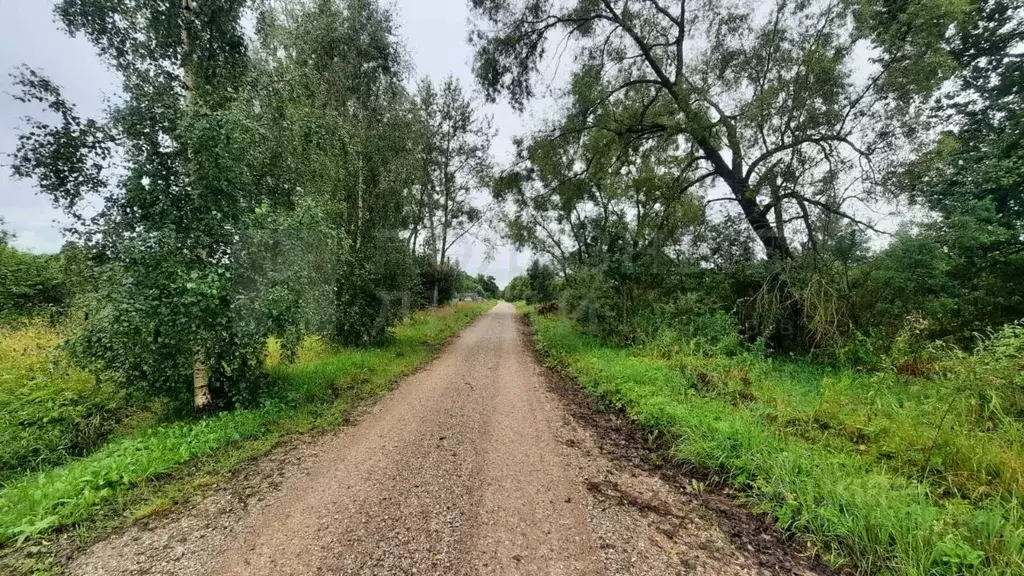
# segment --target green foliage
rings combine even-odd
[[[496,282],[495,277],[490,275],[478,274],[475,279],[482,292],[482,295],[490,299],[498,299],[501,295],[501,291]]]
[[[317,346],[313,341],[299,348],[296,364],[271,366],[272,386],[263,407],[228,412],[208,418],[155,425],[117,439],[81,459],[35,474],[27,474],[7,483],[0,491],[0,542],[26,538],[62,527],[89,521],[126,498],[126,494],[167,475],[184,464],[212,454],[241,450],[246,441],[270,439],[265,450],[285,435],[338,424],[360,404],[388,390],[391,384],[439,352],[443,343],[491,306],[486,303],[473,303],[418,313],[396,327],[394,339],[383,347],[358,349]],[[7,417],[18,406],[6,403],[0,409]],[[38,388],[36,394],[46,396],[55,393],[55,388]]]
[[[952,263],[950,257],[932,235],[901,235],[890,245],[854,272],[857,284],[853,292],[859,298],[857,323],[864,327],[876,327],[891,336],[900,330],[905,319],[915,313],[928,319],[938,326],[946,326],[946,333],[937,332],[936,336],[956,333],[955,326],[956,305],[963,295],[949,273]]]
[[[485,293],[483,289],[476,278],[462,271],[460,271],[456,280],[456,291],[459,293],[473,293],[481,296]]]
[[[636,341],[649,344],[656,354],[672,357],[684,354],[695,356],[733,356],[759,353],[759,345],[749,345],[741,339],[738,321],[732,314],[712,308],[691,294],[661,306],[655,313],[648,315],[641,320],[642,331]]]
[[[1004,387],[1020,385],[1010,366],[1020,362],[1018,330],[999,336],[987,351],[955,363],[979,367],[981,372],[951,372],[936,381],[892,375],[862,375],[800,362],[771,360],[750,352],[723,354],[705,347],[655,345],[641,348],[613,348],[580,333],[566,319],[533,315],[532,320],[538,344],[552,363],[570,372],[589,392],[625,411],[640,424],[674,439],[673,452],[679,460],[700,466],[740,489],[755,509],[772,513],[783,528],[807,535],[818,551],[837,564],[853,564],[859,573],[914,575],[959,574],[1014,574],[1024,563],[1024,523],[1019,496],[1024,485],[1024,432],[1017,418],[1007,415],[985,421],[979,398],[992,384],[976,376],[985,372]],[[706,325],[709,339],[721,331],[716,320]],[[994,371],[987,361],[1003,367]]]
[[[990,427],[996,427],[1016,424],[1024,414],[1024,326],[1019,323],[1006,326],[984,338],[972,354],[948,353],[936,360],[936,369],[948,378],[965,383],[968,390],[977,395],[977,403],[974,414],[979,421]]]
[[[975,335],[1024,316],[1022,277],[1021,143],[1022,61],[1017,55],[1024,29],[1017,0],[863,2],[784,2],[706,7],[699,11],[650,3],[627,7],[625,2],[473,2],[480,22],[474,32],[477,78],[491,99],[506,96],[517,106],[530,99],[544,38],[561,31],[581,50],[557,116],[517,144],[517,160],[493,186],[493,195],[506,209],[502,222],[506,239],[554,262],[566,282],[565,305],[585,330],[616,342],[639,342],[663,304],[695,291],[715,310],[736,314],[748,342],[764,336],[774,353],[813,352],[822,357],[888,356],[897,335],[916,317],[926,322],[921,336],[970,347]],[[894,199],[912,199],[936,214],[880,250],[877,224],[863,215]],[[857,56],[863,48],[872,53],[869,65]],[[959,94],[938,92],[947,80]],[[928,150],[930,136],[942,133]]]
[[[929,224],[924,233],[948,256],[946,276],[959,290],[952,331],[964,336],[1018,320],[1024,313],[1021,278],[1024,229],[1024,205],[1019,201],[1024,187],[1024,138],[1024,66],[1015,53],[1024,34],[1024,22],[1020,17],[1020,3],[1013,0],[982,0],[969,3],[951,2],[946,10],[967,12],[964,21],[947,39],[959,69],[955,77],[957,97],[940,100],[934,112],[944,118],[955,118],[929,150],[911,159],[895,177],[891,186],[939,214],[938,221]],[[922,9],[935,10],[931,3],[923,3]]]
[[[0,448],[0,486],[22,473],[39,471],[62,464],[72,458],[83,456],[103,444],[125,421],[131,411],[126,395],[116,387],[108,385],[73,367],[58,348],[61,332],[45,321],[36,318],[0,328],[0,400],[0,435],[5,439]]]
[[[556,273],[550,265],[543,263],[538,259],[534,259],[528,268],[526,275],[530,288],[525,297],[526,301],[531,304],[552,302],[557,298],[556,279]]]
[[[410,288],[415,280],[415,272],[412,261],[401,239],[390,234],[381,234],[373,238],[364,238],[360,249],[346,255],[341,264],[336,288],[334,337],[340,343],[347,345],[367,345],[378,344],[387,340],[393,324],[409,310]]]
[[[252,35],[243,24],[244,0],[225,2],[188,1],[164,3],[63,0],[56,5],[57,18],[72,33],[82,33],[121,78],[125,98],[100,119],[82,119],[54,82],[27,67],[15,76],[19,101],[45,107],[44,120],[30,120],[14,157],[14,175],[33,179],[73,220],[85,271],[76,288],[75,319],[69,346],[79,364],[134,392],[168,398],[182,406],[192,397],[200,409],[203,374],[208,375],[215,408],[254,404],[263,393],[263,344],[270,335],[280,337],[288,356],[308,333],[330,334],[340,343],[366,345],[387,340],[391,327],[410,307],[417,272],[405,239],[410,193],[418,179],[418,140],[406,137],[421,126],[413,101],[404,85],[408,68],[391,12],[374,0],[313,0],[260,5]],[[97,216],[86,217],[80,209],[88,199],[103,207]]]
[[[286,2],[261,12],[257,34],[261,49],[256,54],[267,89],[280,114],[281,133],[287,136],[277,152],[286,159],[288,183],[323,215],[323,234],[335,239],[337,250],[320,254],[331,273],[322,278],[335,294],[331,325],[332,337],[340,343],[366,345],[387,339],[390,326],[409,308],[417,272],[409,250],[401,236],[407,215],[408,195],[418,175],[415,165],[416,141],[407,136],[419,129],[411,99],[403,84],[408,67],[391,11],[374,0],[320,0],[313,2]]]
[[[549,188],[572,188],[577,199],[571,203],[530,206],[535,211],[561,208],[563,214],[590,201],[604,209],[601,219],[635,219],[639,228],[651,209],[672,212],[672,203],[716,180],[727,194],[715,200],[728,201],[749,239],[759,243],[768,259],[791,260],[805,242],[812,245],[829,233],[818,224],[833,217],[870,229],[846,204],[853,199],[873,205],[881,198],[879,187],[847,185],[853,180],[875,178],[867,164],[885,164],[902,142],[918,134],[916,103],[926,100],[955,67],[944,33],[964,21],[969,2],[825,2],[711,3],[695,10],[683,3],[596,1],[473,2],[476,17],[471,39],[476,49],[475,74],[490,100],[506,96],[513,106],[522,107],[533,95],[547,41],[563,35],[578,51],[559,119],[530,140],[557,143],[575,162],[534,148],[527,166],[506,180],[531,180],[535,170],[551,191],[564,198],[568,193]],[[510,229],[510,236],[545,244],[559,243],[550,236],[571,235],[577,243],[596,232],[566,218],[544,220],[543,235]],[[616,179],[645,188],[655,182],[663,190],[664,202],[634,205],[620,214],[613,203]],[[861,47],[874,54],[872,69],[861,66]],[[618,166],[620,153],[633,155]],[[528,216],[523,220],[530,229],[537,226]],[[867,71],[859,79],[853,71],[859,67]]]
[[[449,265],[450,253],[457,243],[468,237],[473,237],[484,222],[484,211],[474,203],[474,193],[486,187],[491,177],[492,170],[490,150],[492,136],[491,119],[480,112],[478,103],[466,94],[461,84],[453,77],[447,77],[439,87],[435,87],[428,78],[420,82],[415,98],[415,114],[418,130],[414,131],[416,146],[414,162],[417,173],[408,204],[407,219],[411,229],[409,243],[414,253],[428,254],[438,275],[429,287],[435,294],[431,301],[433,305],[445,302],[440,296],[443,269]],[[455,288],[457,292],[484,292],[480,286],[463,286]]]
[[[455,264],[447,263],[437,269],[433,257],[429,254],[422,253],[415,257],[417,266],[418,288],[414,301],[416,308],[424,308],[433,305],[435,286],[436,288],[438,302],[445,303],[452,301],[459,291],[458,280],[463,273]]]
[[[502,290],[502,298],[507,301],[512,302],[526,301],[526,296],[529,291],[529,278],[524,275],[520,275],[513,278],[506,287]]]
[[[0,237],[0,321],[26,315],[36,315],[64,311],[68,303],[69,295],[69,288],[65,279],[63,263],[60,257],[49,255],[38,255],[22,252],[8,244],[6,240]]]
[[[963,29],[970,25],[976,3],[969,0],[927,0],[915,2],[895,2],[891,0],[859,0],[854,15],[854,21],[859,33],[869,38],[884,52],[901,56],[893,61],[882,86],[883,90],[900,98],[909,98],[923,94],[929,94],[957,72],[958,64],[947,43],[950,29]]]
[[[241,21],[244,2],[111,3],[97,0],[67,0],[57,3],[56,14],[69,33],[83,33],[122,80],[124,99],[101,120],[81,120],[53,82],[28,69],[16,77],[21,101],[41,103],[61,118],[58,124],[31,121],[14,157],[15,175],[34,178],[45,193],[70,214],[96,268],[81,301],[83,323],[74,335],[73,351],[86,367],[109,375],[126,389],[136,387],[183,402],[190,394],[193,371],[208,370],[214,395],[221,406],[252,399],[258,389],[268,323],[244,317],[239,310],[248,308],[231,269],[235,242],[257,207],[280,202],[282,192],[271,185],[274,165],[268,116],[260,113],[248,83],[251,72]],[[82,218],[79,207],[92,196],[98,196],[102,209],[96,218]],[[182,74],[153,72],[182,70]]]

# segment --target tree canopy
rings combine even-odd
[[[813,246],[821,239],[815,223],[824,216],[837,215],[865,229],[875,228],[856,208],[885,196],[874,177],[910,132],[921,100],[950,75],[956,66],[946,51],[936,48],[945,29],[966,19],[967,2],[917,3],[894,16],[899,9],[882,3],[835,0],[815,2],[737,2],[633,0],[586,0],[564,3],[541,0],[471,0],[480,23],[474,31],[476,76],[491,100],[504,95],[520,110],[534,94],[537,65],[556,41],[570,43],[577,53],[563,116],[548,132],[562,138],[596,132],[590,139],[616,140],[623,150],[661,146],[666,156],[657,168],[675,179],[680,195],[707,182],[722,186],[769,258],[790,259],[802,243]],[[855,65],[872,46],[877,52],[864,78],[854,75]],[[568,174],[603,170],[582,157]]]

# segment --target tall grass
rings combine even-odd
[[[102,384],[93,377],[70,366],[56,348],[63,335],[45,319],[33,319],[0,326],[0,439],[0,487],[21,473],[43,470],[87,453],[102,444],[126,418],[129,412],[126,396],[123,392]]]
[[[889,374],[860,374],[794,361],[774,361],[757,354],[722,355],[693,353],[684,347],[613,348],[580,333],[564,318],[532,316],[536,341],[551,363],[569,372],[590,393],[624,410],[641,425],[671,437],[676,458],[716,473],[722,480],[738,487],[756,510],[772,513],[784,529],[806,535],[821,553],[836,564],[855,566],[860,573],[902,575],[976,574],[997,575],[1024,574],[1024,530],[1021,422],[1012,418],[990,419],[980,407],[976,391],[955,378],[911,379]]]
[[[134,488],[167,475],[190,461],[216,453],[228,452],[246,440],[261,439],[264,450],[286,435],[339,424],[359,403],[385,392],[395,381],[435,355],[443,343],[492,304],[464,304],[415,314],[396,327],[394,339],[388,345],[366,349],[332,348],[321,341],[308,341],[300,352],[299,361],[290,365],[282,364],[271,348],[270,369],[276,383],[262,408],[229,412],[201,419],[159,425],[115,439],[89,455],[39,473],[25,475],[0,489],[0,542],[22,539],[85,521],[103,512],[104,508]]]

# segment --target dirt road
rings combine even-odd
[[[404,382],[353,426],[315,442],[285,449],[192,506],[140,524],[97,545],[74,561],[69,572],[88,575],[125,574],[283,575],[290,574],[749,574],[809,572],[802,559],[789,554],[761,553],[765,543],[742,540],[772,538],[770,531],[731,530],[727,515],[657,474],[608,449],[602,432],[578,420],[533,358],[512,306],[502,303],[465,330],[437,360]]]

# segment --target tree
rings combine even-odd
[[[6,228],[6,223],[4,219],[0,216],[0,246],[10,246],[11,241],[15,239],[15,235]]]
[[[436,289],[438,301],[444,303],[452,301],[459,290],[458,284],[460,276],[463,273],[455,263],[449,262],[442,265],[440,271],[440,281],[438,281],[438,272],[431,254],[421,253],[414,257],[417,264],[417,287],[414,305],[418,308],[425,308],[433,305],[435,289]]]
[[[1023,4],[1017,0],[981,0],[975,3],[970,24],[946,40],[960,68],[955,77],[957,95],[938,102],[934,109],[944,130],[932,147],[910,161],[894,179],[893,185],[939,215],[924,231],[952,257],[947,277],[961,288],[960,313],[955,321],[958,331],[969,334],[1016,320],[1024,316],[1024,285],[1021,280],[1024,269],[1024,65],[1019,48],[1024,38]]]
[[[280,202],[277,190],[268,186],[268,158],[263,145],[266,127],[254,105],[249,89],[250,65],[241,23],[245,1],[189,1],[157,3],[137,1],[61,0],[54,10],[70,34],[84,34],[121,79],[124,98],[103,120],[81,119],[53,82],[31,69],[22,69],[15,79],[22,90],[18,100],[43,104],[57,121],[54,125],[36,119],[20,137],[13,165],[15,176],[34,178],[45,193],[77,220],[77,232],[101,264],[97,274],[105,280],[85,301],[90,312],[75,347],[85,363],[118,376],[125,385],[142,385],[177,398],[190,374],[194,408],[208,409],[219,392],[221,405],[246,397],[246,391],[258,383],[265,335],[259,322],[244,321],[240,316],[247,307],[232,279],[233,245],[257,206]],[[89,196],[101,198],[103,208],[96,217],[85,218],[78,209]]]
[[[525,275],[520,275],[513,278],[503,290],[502,295],[503,299],[510,302],[525,301],[529,288],[529,278]]]
[[[518,143],[516,162],[499,177],[492,191],[497,203],[505,208],[502,219],[504,236],[518,247],[526,248],[553,263],[564,280],[563,302],[570,313],[585,309],[581,316],[599,332],[621,331],[630,334],[638,313],[656,300],[670,298],[668,291],[678,288],[677,280],[696,241],[695,235],[705,220],[705,208],[698,192],[708,181],[693,169],[693,159],[680,158],[675,138],[652,138],[642,142],[627,140],[605,131],[569,129],[576,121],[570,111],[558,124]],[[623,110],[607,104],[594,111],[594,118],[609,118]]]
[[[323,210],[333,234],[342,239],[343,247],[335,252],[334,275],[333,337],[341,343],[363,345],[381,341],[409,303],[417,271],[402,237],[407,195],[416,178],[413,143],[406,137],[416,126],[411,100],[403,85],[408,66],[396,34],[393,14],[374,0],[317,0],[313,2],[285,2],[279,9],[262,12],[259,26],[264,58],[289,93],[284,94],[285,130],[297,124],[295,164],[302,193]]]
[[[490,100],[505,94],[519,110],[534,94],[535,71],[556,31],[575,44],[578,64],[571,82],[571,120],[560,127],[561,133],[601,131],[631,143],[668,138],[678,142],[680,175],[699,167],[695,180],[720,182],[770,259],[791,259],[794,253],[792,222],[802,223],[806,241],[815,244],[814,213],[833,213],[869,230],[875,227],[849,207],[875,198],[871,166],[884,162],[911,130],[917,96],[933,91],[954,68],[936,47],[935,35],[963,17],[965,2],[927,3],[887,21],[879,13],[880,2],[817,1],[813,2],[729,3],[686,0],[669,5],[659,0],[579,0],[562,5],[544,0],[470,0],[480,23],[471,35],[476,45],[475,73]],[[867,37],[886,47],[865,80],[854,81],[852,72],[856,49]],[[910,50],[901,50],[893,39],[899,35]]]
[[[485,296],[489,298],[496,299],[501,296],[501,290],[498,286],[494,277],[490,275],[478,274],[476,277],[476,281]]]
[[[456,279],[456,291],[460,294],[472,294],[483,295],[483,289],[476,278],[465,272],[460,269]]]
[[[80,301],[81,329],[73,336],[71,349],[83,366],[112,375],[123,384],[182,401],[189,389],[196,410],[253,400],[262,380],[266,338],[272,334],[281,336],[289,353],[309,331],[327,333],[344,343],[367,344],[384,338],[410,298],[415,273],[402,233],[405,196],[414,179],[413,147],[404,136],[415,123],[411,100],[403,85],[407,67],[390,14],[372,0],[323,0],[261,4],[250,43],[243,25],[246,0],[165,2],[61,0],[55,12],[70,33],[83,33],[122,79],[124,100],[101,119],[82,119],[50,79],[26,67],[16,77],[21,102],[44,105],[48,116],[28,122],[13,161],[15,175],[34,180],[75,222],[73,232],[90,263]],[[80,206],[95,198],[103,207],[97,216],[85,216]]]
[[[449,257],[449,252],[460,240],[473,233],[482,221],[483,211],[473,204],[474,194],[486,187],[491,171],[490,148],[492,134],[490,118],[481,115],[475,103],[465,95],[459,82],[453,77],[447,77],[439,91],[426,79],[420,82],[417,97],[417,110],[423,127],[418,153],[419,177],[414,194],[410,241],[413,251],[424,250],[433,257],[437,277],[434,283],[433,306],[438,305],[442,270]]]
[[[526,276],[529,283],[529,290],[525,296],[526,301],[531,304],[538,303],[542,304],[552,302],[557,298],[557,294],[555,286],[556,273],[553,268],[549,265],[540,261],[540,259],[534,259],[531,263],[527,270]]]

